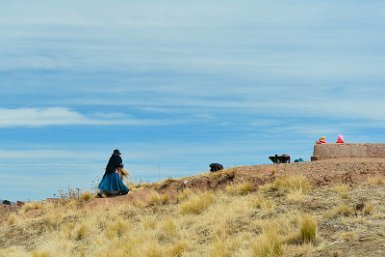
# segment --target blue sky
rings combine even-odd
[[[43,199],[68,188],[89,189],[97,184],[112,150],[119,147],[126,166],[135,181],[153,181],[161,178],[185,176],[207,171],[210,162],[221,162],[225,167],[269,163],[267,156],[277,153],[288,153],[294,158],[310,159],[314,141],[324,134],[332,143],[340,132],[348,142],[385,142],[384,90],[385,74],[385,3],[381,1],[185,1],[0,1],[0,198],[14,200]]]

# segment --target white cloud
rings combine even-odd
[[[35,127],[61,125],[138,125],[142,126],[151,125],[160,125],[164,123],[169,124],[169,121],[154,120],[146,119],[135,119],[123,113],[112,112],[110,113],[97,113],[86,115],[64,107],[55,107],[53,108],[20,108],[8,109],[4,108],[0,109],[0,128],[13,127]]]

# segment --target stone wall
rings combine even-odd
[[[311,158],[312,161],[319,160],[331,159],[346,158],[385,158],[385,144],[371,144],[367,143],[363,144],[358,143],[340,144],[336,144],[324,144],[314,145],[313,155]]]

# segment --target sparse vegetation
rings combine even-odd
[[[313,187],[304,175],[284,175],[276,178],[263,186],[256,187],[255,180],[228,181],[216,189],[198,191],[191,188],[175,191],[172,196],[166,191],[167,187],[180,181],[166,180],[161,183],[137,187],[136,191],[145,190],[140,199],[122,200],[127,198],[94,199],[91,194],[72,191],[63,199],[41,202],[28,203],[16,210],[2,211],[0,218],[0,257],[64,257],[71,256],[122,257],[126,256],[161,257],[195,257],[199,256],[220,257],[234,257],[327,256],[349,252],[346,256],[373,256],[360,249],[362,245],[374,247],[381,246],[383,241],[385,210],[382,200],[385,196],[385,190],[378,181],[372,184],[367,182],[363,185],[349,185],[342,183]],[[220,178],[225,174],[238,177],[233,168],[211,176]]]

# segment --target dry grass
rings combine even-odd
[[[27,203],[21,208],[25,211],[23,212],[29,212],[27,211],[41,209],[43,208],[43,203],[41,202],[31,202]]]
[[[309,215],[305,215],[301,218],[300,225],[300,237],[302,242],[305,243],[311,243],[316,241],[317,237],[317,220],[313,217]]]
[[[94,195],[90,192],[83,192],[80,197],[82,200],[87,202],[88,201],[94,198]]]
[[[245,195],[251,193],[255,191],[255,186],[252,182],[246,181],[238,184],[233,185],[235,184],[228,185],[225,189],[225,192],[229,194],[234,196],[237,195]]]
[[[268,231],[257,237],[254,244],[252,246],[250,256],[257,257],[275,257],[282,256],[283,254],[282,244],[281,240],[279,236],[276,232],[272,231]]]
[[[167,204],[169,201],[169,196],[166,194],[160,194],[156,192],[152,192],[148,201],[148,204],[151,206],[159,206]]]
[[[339,194],[342,198],[346,198],[346,199],[350,197],[349,191],[350,193],[349,186],[350,185],[344,184],[336,184],[334,185],[333,185],[331,189],[335,192]]]
[[[385,213],[385,205],[381,203],[385,196],[385,188],[369,186],[349,187],[349,198],[343,197],[346,187],[319,187],[312,189],[306,179],[301,176],[280,177],[262,190],[256,190],[249,184],[236,184],[223,191],[193,192],[188,189],[178,193],[171,199],[165,195],[157,193],[151,193],[140,203],[117,201],[113,204],[94,204],[101,199],[92,199],[80,207],[74,199],[59,204],[47,202],[43,203],[31,203],[10,214],[6,212],[0,231],[0,257],[70,257],[94,256],[99,257],[149,257],[195,257],[200,256],[225,257],[332,256],[338,250],[341,256],[375,256],[382,249]],[[365,195],[365,204],[362,210],[356,211],[356,205],[362,201]]]
[[[301,175],[289,175],[287,176],[281,176],[276,179],[272,184],[268,184],[262,187],[261,188],[265,191],[279,191],[285,194],[292,192],[298,191],[304,193],[302,194],[306,194],[309,193],[311,189],[311,185],[307,178],[305,176]]]
[[[207,192],[203,194],[194,196],[190,199],[184,202],[180,205],[180,212],[183,214],[200,214],[212,204],[214,200],[214,197],[212,193]]]
[[[381,176],[374,176],[376,177],[372,177],[368,179],[367,178],[366,184],[372,186],[380,186],[385,185],[385,178]]]

